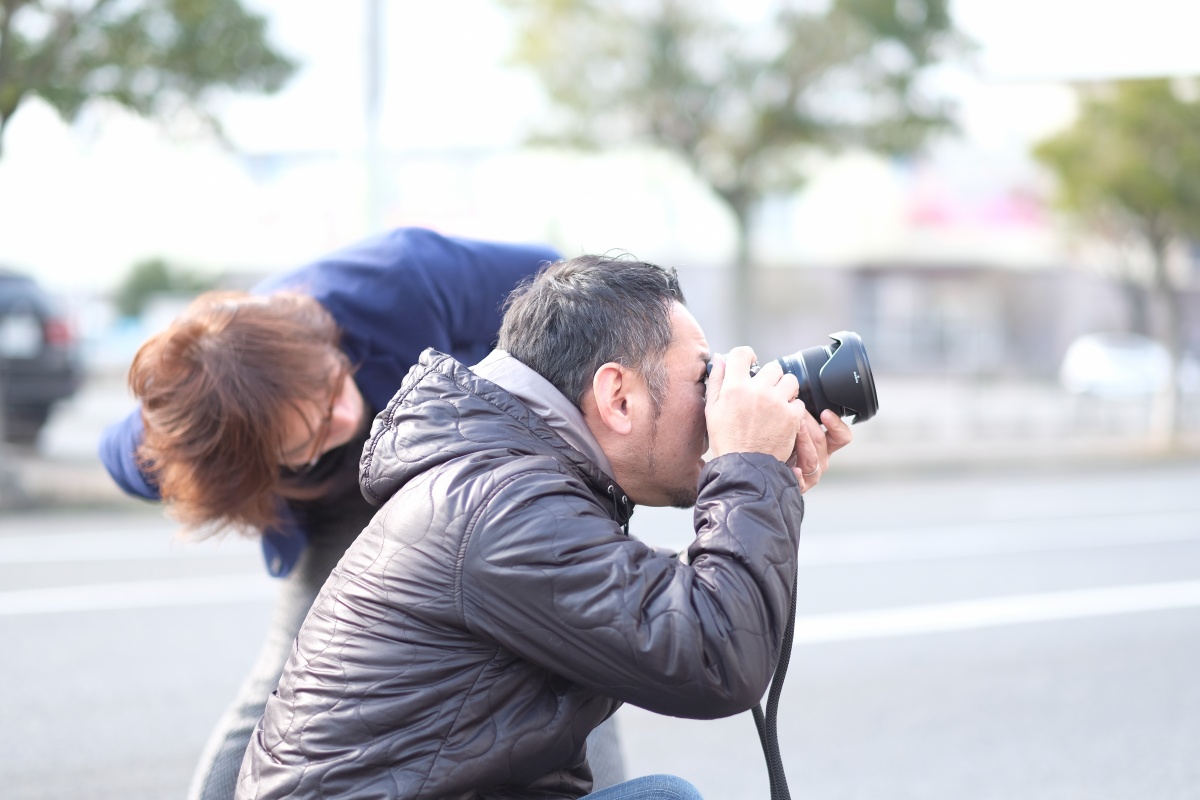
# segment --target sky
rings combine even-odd
[[[1026,105],[1023,121],[1037,134],[1039,125],[1061,125],[1063,99],[1039,90],[1038,84],[1077,79],[1200,72],[1200,50],[1195,37],[1200,28],[1200,3],[1195,0],[952,0],[952,13],[960,29],[978,43],[979,84]],[[528,121],[543,107],[538,88],[530,76],[503,64],[511,36],[508,18],[492,0],[458,0],[452,3],[384,2],[388,46],[381,134],[388,146],[413,149],[514,144],[520,140]],[[323,12],[329,5],[315,0],[251,0],[253,6],[270,17],[278,41],[307,60],[307,66],[285,94],[267,101],[244,99],[230,109],[229,122],[240,144],[250,149],[286,147],[309,150],[363,143],[363,95],[342,87],[361,85],[365,59],[363,25],[368,0],[350,0],[336,17]],[[754,17],[773,4],[768,0],[728,0],[731,7]],[[986,118],[994,102],[1007,117],[1012,110],[1006,97],[983,96],[976,111]],[[1008,127],[1022,122],[1009,118]]]
[[[292,83],[275,97],[233,97],[218,108],[235,149],[258,157],[259,174],[211,142],[174,138],[156,126],[111,109],[95,109],[68,128],[47,108],[31,102],[13,119],[0,165],[0,262],[29,268],[55,288],[98,290],[112,286],[136,259],[162,254],[202,266],[267,268],[295,264],[365,234],[364,198],[368,187],[360,157],[364,144],[365,0],[343,0],[335,14],[326,0],[245,0],[269,17],[272,40],[304,64]],[[500,238],[536,238],[550,233],[543,219],[553,205],[568,238],[585,248],[629,247],[644,257],[655,258],[658,240],[669,240],[672,251],[718,258],[732,249],[732,223],[711,196],[691,184],[676,164],[617,154],[589,162],[534,163],[513,152],[544,105],[533,77],[504,64],[511,34],[508,18],[493,0],[460,0],[439,3],[383,0],[386,55],[379,137],[387,151],[418,157],[452,151],[497,153],[486,169],[467,175],[432,158],[418,171],[404,174],[423,194],[405,201],[473,229],[463,233]],[[952,11],[960,28],[979,43],[975,71],[949,74],[946,85],[959,94],[964,134],[980,164],[990,159],[1003,170],[1034,141],[1069,123],[1074,108],[1066,80],[1169,74],[1200,74],[1200,0],[952,0]],[[633,196],[686,198],[641,208],[562,192],[565,184],[618,185]],[[261,178],[279,153],[342,155],[269,182]],[[729,0],[742,14],[760,14],[770,0]],[[463,217],[462,194],[478,193],[479,199]],[[410,213],[401,222],[424,222]]]

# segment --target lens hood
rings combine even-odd
[[[777,359],[784,372],[796,377],[798,385],[798,396],[813,417],[818,418],[825,409],[833,410],[840,418],[854,415],[853,424],[871,419],[878,411],[878,401],[874,379],[865,348],[858,334],[850,331],[842,331],[828,335],[833,345],[811,347]],[[751,366],[751,374],[757,374],[759,368],[757,364]],[[711,361],[707,367],[711,372]]]
[[[875,383],[865,348],[859,335],[849,330],[830,334],[836,345],[829,347],[830,355],[819,371],[819,381],[823,393],[829,402],[845,409],[847,415],[854,413],[854,424],[873,418],[879,408]]]

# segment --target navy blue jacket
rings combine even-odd
[[[534,274],[542,264],[559,259],[559,253],[544,245],[487,242],[448,237],[420,228],[401,228],[356,244],[308,265],[268,279],[254,288],[254,293],[265,294],[281,290],[301,291],[313,297],[329,311],[342,331],[342,349],[358,368],[354,379],[372,413],[385,408],[409,370],[428,346],[453,356],[462,363],[473,364],[485,357],[494,345],[502,316],[501,306],[508,293],[525,277]],[[140,409],[105,430],[100,445],[100,457],[115,482],[128,494],[156,500],[161,497],[151,478],[140,470],[135,454],[144,434]],[[263,531],[262,543],[269,572],[279,577],[290,573],[303,550],[307,535],[302,519],[291,513],[282,528]]]

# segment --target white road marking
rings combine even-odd
[[[278,585],[264,575],[247,574],[70,586],[6,591],[0,592],[0,616],[5,616],[102,610],[155,608],[176,606],[220,604],[263,600],[274,596]]]
[[[977,629],[1018,624],[1076,619],[1130,613],[1179,609],[1200,606],[1200,580],[1110,587],[980,599],[957,602],[797,617],[794,640],[795,644],[816,644]]]
[[[78,533],[43,535],[28,534],[0,537],[0,564],[94,562],[125,561],[186,558],[243,557],[261,559],[259,540],[227,535],[218,539],[188,541],[169,531],[144,533]]]

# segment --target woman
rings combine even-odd
[[[284,581],[259,659],[208,742],[189,791],[189,798],[230,800],[248,739],[282,670],[297,630],[334,565],[374,513],[358,488],[358,461],[374,415],[386,405],[421,352],[430,346],[471,365],[491,351],[500,323],[502,302],[514,285],[560,256],[547,246],[494,243],[446,237],[424,229],[401,228],[358,244],[261,284],[252,294],[215,292],[200,296],[170,327],[147,340],[135,357],[128,380],[142,406],[104,432],[100,455],[114,480],[129,494],[165,501],[188,530],[207,532],[232,529],[260,535],[268,572]],[[611,721],[588,740],[597,789],[624,780]]]

